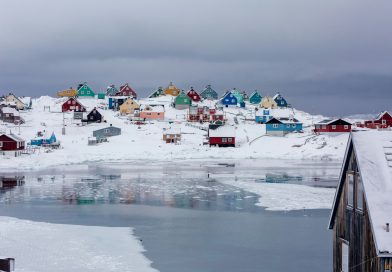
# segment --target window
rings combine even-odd
[[[87,91],[87,94],[90,94],[90,91]]]
[[[290,124],[287,124],[286,127],[289,128],[290,128]]]
[[[158,117],[160,114],[161,113],[157,113]]]
[[[230,142],[232,142],[232,138],[228,138],[228,142],[232,143]]]
[[[386,124],[386,120],[383,119],[382,122],[383,126],[384,125]]]
[[[76,103],[76,101],[73,100],[72,103],[74,106]]]
[[[362,211],[363,209],[363,186],[362,182],[361,177],[358,173],[357,175],[356,192],[356,205],[357,209]]]
[[[227,138],[222,138],[222,143],[226,143],[227,142]]]
[[[348,129],[348,125],[344,125],[344,129]]]
[[[322,129],[326,129],[326,125],[322,125]]]
[[[87,86],[84,86],[84,89],[87,89]]]
[[[335,130],[336,129],[336,125],[332,125],[332,129]]]
[[[273,128],[278,128],[278,124],[273,124]]]
[[[67,103],[67,104],[71,104],[71,103],[70,99]]]
[[[292,128],[296,128],[296,124],[292,124]]]
[[[105,129],[104,131],[105,133],[109,133],[109,129]]]
[[[3,143],[4,142],[0,141],[0,148],[3,147]]]
[[[235,99],[232,99],[232,103],[235,103]]]
[[[347,205],[352,208],[354,207],[354,172],[352,171],[348,171],[346,176],[347,190]]]

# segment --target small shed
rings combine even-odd
[[[0,120],[2,120],[4,122],[16,124],[20,124],[24,123],[24,119],[20,116],[20,113],[16,108],[12,107],[4,106],[0,106]]]
[[[86,108],[75,98],[72,97],[70,98],[62,104],[62,112],[74,111],[75,112],[85,112],[86,110]]]
[[[391,228],[392,218],[392,143],[392,131],[383,131],[371,130],[365,131],[352,132],[347,145],[329,222],[329,227],[332,231],[333,241],[332,245],[333,253],[333,271],[337,272],[344,271],[392,271],[392,232]]]
[[[96,137],[97,139],[101,138],[105,138],[115,136],[121,135],[121,128],[119,128],[115,127],[111,125],[108,127],[93,131],[93,137]]]
[[[105,99],[106,96],[105,93],[98,93],[98,94],[97,98],[99,99],[103,99],[101,100]]]
[[[177,96],[179,95],[181,91],[179,90],[171,81],[169,85],[165,90],[165,92],[164,90],[165,95]]]
[[[88,123],[98,123],[102,122],[103,118],[103,117],[99,111],[95,108],[89,113],[88,112],[87,119],[88,120],[84,120]]]
[[[201,101],[201,98],[197,91],[196,91],[192,86],[188,92],[187,91],[187,95],[193,102],[197,102]]]
[[[285,98],[279,93],[277,93],[273,98],[276,103],[278,107],[287,107],[288,105],[288,104]]]
[[[118,108],[120,109],[120,113],[121,115],[125,115],[134,114],[135,110],[140,108],[140,106],[134,99],[130,98],[129,98]]]
[[[25,149],[25,140],[19,137],[14,134],[10,133],[11,134],[1,134],[0,137],[0,154],[5,155],[11,155],[16,157],[21,155],[22,153]]]
[[[266,133],[267,135],[276,136],[284,136],[289,133],[296,132],[302,132],[303,126],[303,124],[296,119],[294,118],[272,118],[272,119],[266,122]]]
[[[204,90],[200,93],[200,95],[203,99],[212,100],[217,100],[218,98],[218,93],[214,90],[212,89],[211,85],[207,85]]]
[[[351,131],[352,124],[342,119],[327,119],[319,122],[320,123],[315,124],[314,132],[317,133],[347,133]]]
[[[119,92],[116,93],[116,96],[126,96],[131,97],[135,99],[137,98],[137,93],[130,87],[128,83],[123,84],[125,85],[120,86],[120,88]]]
[[[180,91],[182,92],[175,98],[174,102],[174,106],[175,108],[180,110],[183,109],[188,109],[192,102],[188,95],[185,94],[184,91]]]
[[[208,130],[208,134],[209,144],[210,146],[229,147],[235,147],[235,128],[232,126],[226,125],[222,125],[210,124]]]
[[[252,92],[249,97],[249,102],[252,104],[260,104],[262,99],[262,96],[259,94],[257,90],[256,90]]]
[[[163,141],[165,141],[167,143],[174,143],[176,144],[181,142],[181,130],[176,128],[170,128],[168,129],[164,129],[163,132]]]
[[[238,103],[238,101],[236,97],[229,91],[227,91],[220,101],[221,104],[225,107],[236,107]]]
[[[81,97],[91,97],[91,98],[95,97],[95,94],[89,85],[85,82],[78,85],[78,96]]]

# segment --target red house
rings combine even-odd
[[[386,111],[385,111],[381,113],[374,119],[376,120],[364,121],[365,127],[375,129],[381,128],[385,128],[392,127],[392,116]]]
[[[137,95],[135,91],[130,87],[128,83],[125,83],[127,84],[122,85],[119,90],[120,91],[116,93],[115,96],[130,96],[136,99],[137,97]]]
[[[25,149],[25,140],[11,133],[12,134],[1,134],[0,137],[0,154],[4,155],[11,154],[15,156],[15,157],[21,155],[23,150]]]
[[[191,89],[187,92],[187,96],[194,102],[199,102],[201,99],[200,95],[197,92],[197,90],[196,92],[192,86]]]
[[[209,145],[212,146],[212,145],[222,147],[235,147],[235,129],[233,126],[219,125],[213,125],[212,123],[209,127],[208,131]]]
[[[62,108],[62,112],[74,111],[75,112],[85,112],[86,110],[86,108],[78,101],[74,98],[70,98],[65,102],[63,103]]]
[[[336,119],[332,120],[328,119],[315,124],[315,127],[314,132],[317,133],[334,133],[336,132],[341,133],[350,132],[352,124],[344,120],[340,119]]]

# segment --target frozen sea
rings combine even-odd
[[[0,189],[0,215],[20,219],[54,224],[129,228],[134,231],[128,234],[136,237],[144,248],[144,256],[152,262],[151,267],[162,272],[237,271],[330,271],[332,266],[332,234],[327,228],[329,209],[305,209],[290,211],[270,211],[255,204],[263,201],[257,195],[227,183],[227,180],[266,186],[280,184],[304,185],[322,189],[335,188],[341,165],[335,162],[254,160],[236,161],[201,161],[183,161],[154,164],[147,161],[140,163],[100,163],[59,167],[31,172],[5,172],[0,175],[7,178],[15,177],[20,181],[18,185]],[[104,242],[110,253],[111,244],[109,240]],[[0,255],[7,255],[3,250],[0,242]],[[1,236],[0,239],[19,239]],[[47,245],[46,250],[57,250]],[[292,193],[287,186],[287,196]],[[119,244],[119,238],[112,241]],[[314,198],[320,197],[314,193]],[[114,269],[110,271],[124,271]]]

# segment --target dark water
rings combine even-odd
[[[23,181],[2,189],[0,193],[0,214],[25,219],[55,223],[109,226],[132,226],[146,249],[145,255],[153,262],[153,267],[163,272],[214,271],[330,271],[332,262],[332,234],[326,228],[329,214],[329,210],[313,210],[290,212],[270,212],[256,206],[257,196],[234,187],[221,184],[219,180],[228,178],[253,182],[281,182],[330,187],[335,185],[340,166],[333,164],[324,164],[286,162],[285,165],[274,166],[272,162],[249,161],[245,162],[213,163],[209,162],[183,163],[173,166],[158,164],[152,166],[103,164],[84,166],[75,169],[65,168],[57,168],[36,172],[4,173],[6,177],[21,176]]]

